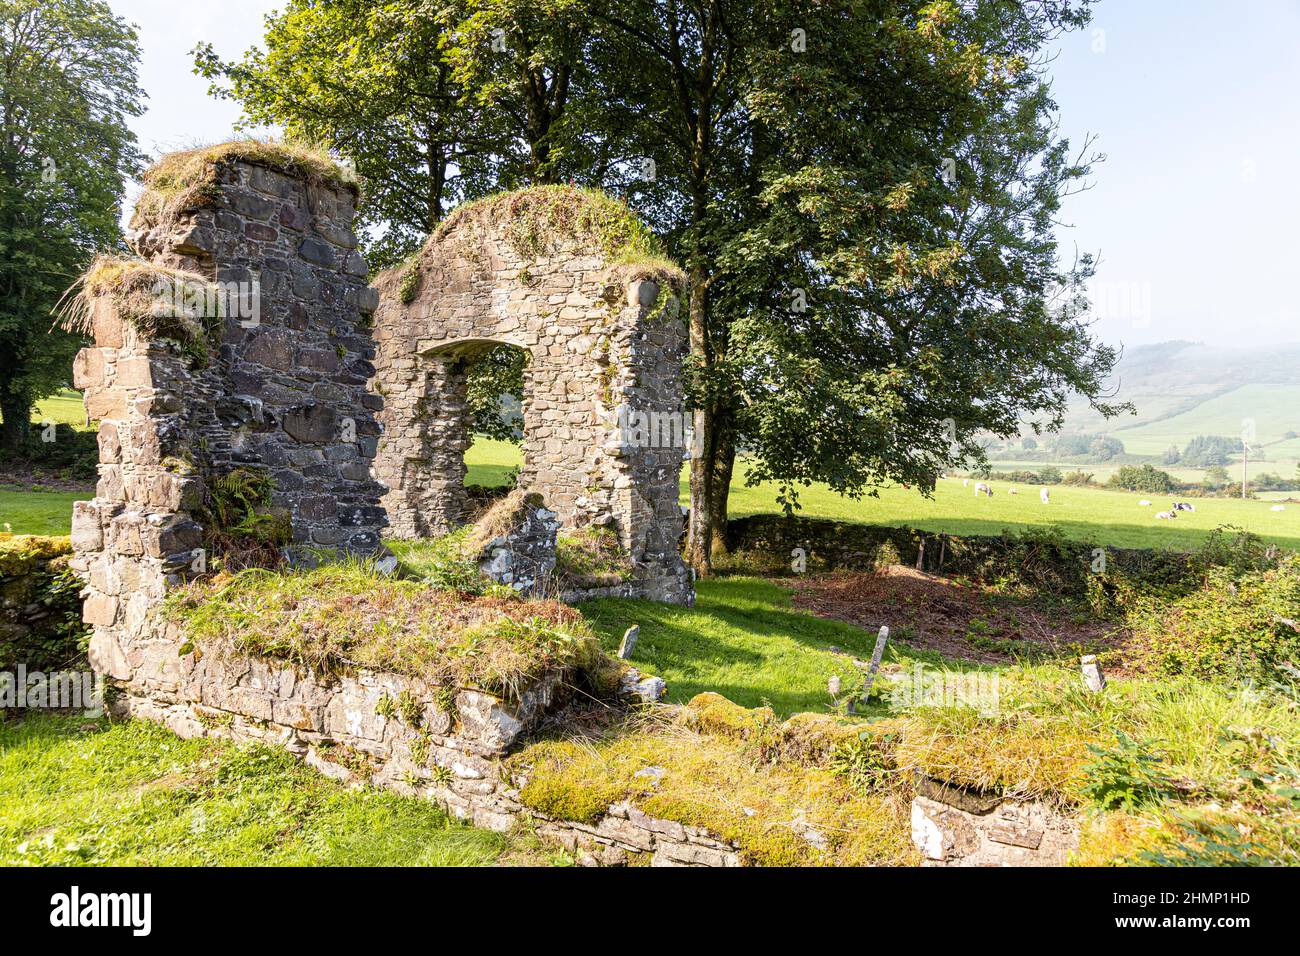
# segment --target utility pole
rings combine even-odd
[[[1247,483],[1249,451],[1249,444],[1243,441],[1243,459],[1242,482],[1242,487],[1241,496],[1244,501],[1247,497]]]

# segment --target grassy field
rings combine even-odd
[[[9,530],[23,534],[60,535],[68,534],[70,529],[72,505],[73,501],[93,498],[93,490],[82,492],[52,491],[33,491],[9,485],[0,485],[0,530]]]
[[[1169,418],[1114,430],[1113,435],[1124,443],[1125,450],[1132,454],[1159,455],[1172,444],[1183,448],[1194,436],[1202,435],[1241,436],[1245,419],[1253,419],[1258,440],[1263,443],[1278,441],[1289,431],[1300,432],[1300,386],[1262,385],[1246,385],[1203,402],[1187,412]],[[1295,456],[1297,439],[1291,439],[1288,448],[1278,446],[1271,457]]]
[[[1009,495],[1009,484],[995,481],[993,498],[977,497],[957,477],[941,480],[931,500],[914,491],[895,486],[880,488],[878,496],[849,500],[819,485],[801,491],[802,516],[895,526],[906,525],[926,530],[963,534],[995,535],[1004,530],[1057,525],[1071,537],[1117,547],[1147,547],[1196,548],[1216,526],[1230,524],[1245,528],[1281,545],[1300,549],[1300,505],[1288,506],[1284,512],[1271,512],[1268,500],[1197,499],[1195,513],[1183,513],[1174,521],[1155,521],[1154,513],[1169,506],[1167,497],[1086,488],[1052,487],[1050,505],[1040,504],[1037,487],[1021,486],[1018,495]],[[73,500],[92,497],[92,493],[24,491],[0,486],[0,529],[7,523],[15,533],[67,534]],[[520,461],[518,448],[508,443],[479,439],[466,455],[470,483],[501,484]],[[730,516],[777,512],[775,484],[745,487],[743,461],[730,497]],[[689,501],[686,479],[682,474],[682,504]],[[1145,497],[1154,502],[1149,508],[1137,504]]]
[[[0,724],[0,865],[344,865],[475,866],[496,864],[513,851],[504,837],[460,825],[428,802],[374,791],[352,791],[330,781],[283,751],[204,740],[182,740],[163,728],[141,721],[118,723],[74,717],[36,715]]]
[[[35,422],[52,421],[56,423],[69,425],[81,429],[87,428],[86,414],[81,393],[71,389],[66,389],[39,402],[33,411],[31,419]]]
[[[1085,815],[1079,861],[1096,864],[1130,860],[1145,846],[1159,850],[1158,863],[1298,862],[1294,807],[1269,796],[1267,811],[1234,804],[1255,778],[1257,757],[1282,768],[1300,729],[1294,707],[1281,696],[1181,679],[1114,678],[1102,696],[1082,693],[1076,667],[987,665],[989,714],[965,707],[872,704],[868,717],[895,716],[897,775],[878,767],[875,787],[908,789],[913,766],[933,776],[1115,812]],[[279,750],[207,740],[184,740],[145,722],[116,723],[40,715],[0,724],[0,865],[476,865],[571,862],[524,837],[510,838],[457,825],[428,803],[376,791],[344,789]],[[860,693],[862,674],[832,644],[859,657],[869,655],[873,633],[793,609],[787,589],[755,578],[700,581],[697,606],[689,609],[628,600],[593,601],[582,607],[609,649],[633,621],[643,630],[631,663],[665,678],[675,703],[714,690],[745,706],[771,705],[779,719],[803,711],[826,714],[836,709],[826,681],[839,675],[843,695]],[[1125,774],[1135,757],[1120,749],[1131,738],[1162,779],[1187,781],[1186,791],[1154,786],[1131,811],[1115,811],[1102,791],[1087,789],[1100,747]],[[912,862],[906,813],[881,813],[858,824],[888,832],[899,862]],[[670,749],[681,733],[669,735],[653,763],[684,774],[696,752]],[[924,662],[944,668],[969,668],[891,642],[886,663]],[[1181,829],[1200,820],[1213,830],[1197,845]],[[743,751],[737,773],[756,774],[752,751]],[[901,607],[894,625],[904,634],[912,621]],[[879,678],[906,683],[910,670]]]

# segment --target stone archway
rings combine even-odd
[[[455,527],[466,510],[463,455],[471,439],[465,377],[472,360],[497,344],[511,345],[528,353],[521,488],[540,493],[568,529],[597,524],[614,529],[633,560],[638,595],[685,602],[694,594],[677,550],[683,522],[678,500],[685,422],[681,374],[689,342],[678,303],[683,277],[671,263],[645,254],[648,234],[626,207],[602,194],[563,187],[538,187],[469,204],[453,212],[410,263],[379,275],[380,306],[375,314],[375,389],[384,399],[375,476],[389,488],[383,500],[395,537],[419,537],[444,533]]]

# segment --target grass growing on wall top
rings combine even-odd
[[[324,674],[363,668],[399,673],[442,685],[477,687],[513,699],[533,681],[556,668],[569,667],[602,674],[607,661],[580,613],[557,602],[473,595],[434,588],[420,582],[382,577],[367,562],[347,561],[302,571],[249,569],[238,574],[197,581],[168,595],[167,614],[185,624],[187,636],[206,652],[227,649],[292,661]]]
[[[233,161],[243,161],[267,167],[313,184],[348,190],[357,196],[360,186],[354,172],[338,163],[326,150],[309,144],[277,142],[250,138],[165,154],[142,175],[145,188],[138,201],[131,222],[133,228],[148,228],[166,224],[182,211],[212,204],[218,194],[217,179],[221,164]]]
[[[628,268],[627,280],[637,277],[655,277],[680,289],[685,279],[680,269],[665,256],[662,244],[639,217],[623,202],[598,189],[563,185],[548,185],[495,194],[458,205],[438,227],[431,239],[436,242],[467,220],[476,217],[508,222],[508,236],[516,252],[526,260],[549,254],[566,241],[595,240],[597,251],[611,264]]]

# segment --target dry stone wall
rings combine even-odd
[[[541,241],[533,232],[522,242],[518,223],[489,201],[459,212],[429,240],[413,264],[387,271],[376,280],[380,296],[374,331],[377,347],[375,389],[384,397],[383,432],[375,473],[389,489],[384,499],[395,536],[420,537],[444,533],[465,520],[464,455],[472,437],[467,395],[467,372],[489,349],[506,344],[526,352],[523,404],[523,467],[518,487],[540,494],[567,529],[593,525],[614,528],[632,558],[636,582],[627,593],[681,603],[693,600],[693,587],[677,550],[684,520],[678,503],[678,480],[684,452],[682,366],[688,344],[673,275],[613,263],[601,252],[598,236],[561,230]],[[560,200],[578,207],[595,200],[574,189]]]

